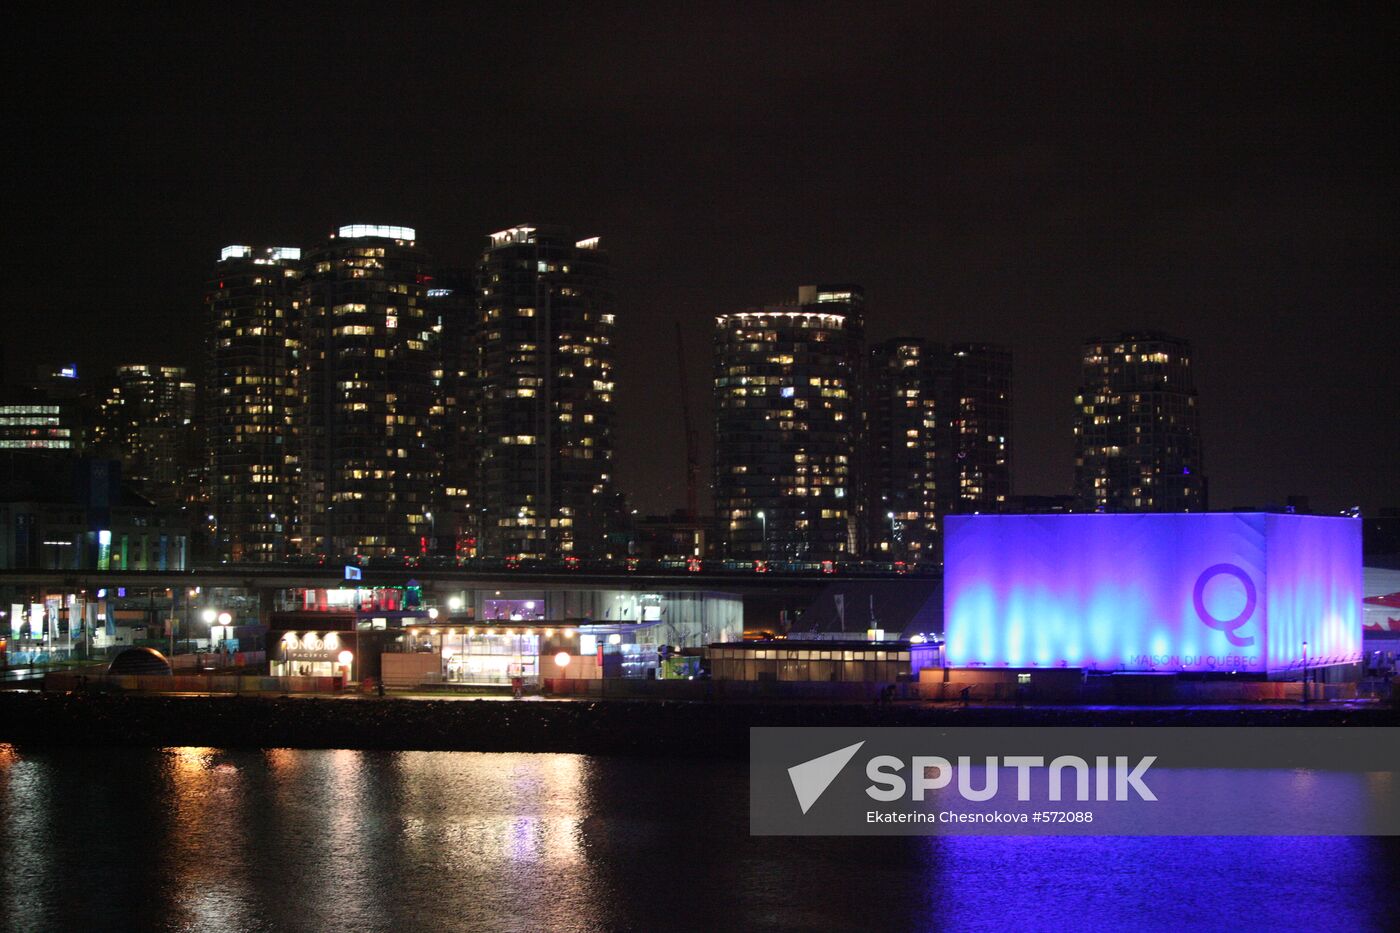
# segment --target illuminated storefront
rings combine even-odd
[[[443,642],[444,678],[446,682],[498,684],[507,683],[517,677],[531,683],[537,682],[539,674],[539,636],[534,634],[496,635],[468,635],[464,634],[444,636]]]
[[[396,619],[341,610],[337,611],[275,612],[271,614],[267,636],[269,675],[274,676],[344,676],[350,682],[379,677],[381,656],[402,633]]]
[[[441,660],[436,682],[466,685],[510,685],[517,677],[526,685],[538,684],[546,663],[552,664],[554,656],[561,652],[573,657],[580,652],[577,628],[544,626],[490,627],[433,625],[410,629],[392,650],[405,654],[434,655]]]
[[[271,676],[317,676],[326,677],[348,674],[349,679],[354,679],[356,654],[352,647],[357,642],[352,633],[306,631],[302,633],[294,632],[283,633],[274,651],[274,659],[269,662]]]

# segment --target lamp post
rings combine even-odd
[[[185,618],[186,651],[189,652],[193,638],[193,622],[194,600],[201,592],[199,588],[188,590],[187,594]]]
[[[227,664],[227,641],[231,636],[231,627],[233,619],[229,612],[225,611],[219,613],[217,618],[220,628],[220,637],[219,642],[221,655],[224,655],[223,663]]]
[[[761,521],[761,551],[764,558],[767,558],[766,537],[766,513],[761,510],[756,513],[756,517]]]
[[[210,608],[206,608],[201,613],[201,618],[209,627],[210,651],[213,652],[213,645],[215,638],[215,628],[218,617],[217,610]],[[197,654],[196,656],[196,662],[197,674],[199,668],[203,667]]]
[[[890,543],[890,554],[892,560],[896,559],[896,550],[897,540],[895,514],[893,511],[888,511],[887,515],[890,525],[891,542]]]

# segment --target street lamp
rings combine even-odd
[[[764,511],[761,510],[756,513],[756,517],[760,520],[762,532],[762,552],[766,558],[767,554],[766,543],[766,515]]]
[[[220,649],[222,653],[227,654],[227,641],[231,636],[231,630],[233,618],[229,612],[225,611],[219,613],[217,620],[221,629],[220,634]]]
[[[214,643],[217,637],[216,632],[216,625],[218,617],[218,612],[212,608],[205,608],[200,614],[201,620],[209,626],[210,653],[214,651]],[[202,669],[203,665],[196,650],[196,669]]]

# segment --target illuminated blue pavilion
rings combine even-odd
[[[949,516],[946,521],[944,598],[948,665],[957,667],[1078,668],[1105,671],[1188,671],[1285,675],[1302,669],[1358,662],[1361,658],[1362,554],[1359,518],[1250,513],[990,515]]]

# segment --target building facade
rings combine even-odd
[[[416,245],[412,227],[358,224],[344,226],[305,257],[300,314],[301,347],[300,479],[300,548],[307,554],[327,557],[408,557],[426,554],[431,533],[433,494],[441,465],[432,412],[438,403],[434,378],[439,366],[436,337],[424,303],[429,274],[427,255]]]
[[[479,480],[480,409],[476,402],[476,382],[480,365],[474,275],[463,269],[437,268],[426,290],[426,307],[441,347],[437,380],[441,415],[437,416],[442,457],[442,473],[436,491],[433,509],[431,550],[440,556],[475,557],[479,549],[479,515],[475,502]]]
[[[187,513],[176,507],[155,505],[125,486],[119,461],[76,457],[63,452],[35,458],[15,468],[0,471],[0,570],[185,570],[190,560],[190,527]]]
[[[714,391],[715,421],[714,496],[716,515],[726,557],[783,560],[828,559],[850,554],[855,548],[857,511],[856,466],[860,445],[859,381],[863,368],[863,292],[856,286],[803,286],[797,303],[719,315],[716,319]]]
[[[300,309],[301,249],[294,247],[255,247],[236,245],[224,247],[206,293],[209,335],[203,427],[207,443],[209,503],[217,557],[234,562],[278,561],[292,554],[298,502],[298,432],[300,411],[298,314]]]
[[[82,426],[80,412],[76,403],[33,388],[17,386],[0,388],[0,454],[6,457],[22,456],[37,452],[54,452],[77,453],[82,447]]]
[[[1002,511],[1011,493],[1011,453],[1012,353],[1007,347],[983,343],[957,343],[950,346],[944,369],[937,377],[940,383],[942,442],[939,447],[948,453],[942,460],[938,485],[942,514]]]
[[[521,225],[492,234],[476,269],[475,376],[463,392],[477,419],[477,492],[472,497],[479,515],[481,552],[484,556],[593,557],[610,554],[612,526],[617,522],[614,478],[616,318],[610,262],[597,237],[576,240],[563,228]]]
[[[944,356],[943,349],[918,338],[893,338],[870,347],[866,416],[866,437],[868,448],[864,485],[867,555],[873,559],[914,562],[924,559],[937,560],[937,469],[941,452],[938,443],[937,375]]]
[[[1075,398],[1076,496],[1084,509],[1107,512],[1200,512],[1206,509],[1206,482],[1202,473],[1199,415],[1192,371],[1192,352],[1190,342],[1161,333],[1125,333],[1114,339],[1093,339],[1083,345],[1083,383]]]
[[[143,363],[118,365],[101,399],[96,447],[122,463],[126,482],[153,501],[163,505],[177,505],[194,500],[198,494],[199,447],[195,424],[197,400],[196,386],[182,366]]]

